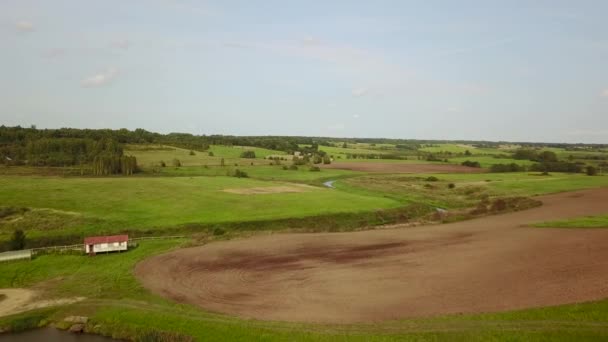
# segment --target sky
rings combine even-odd
[[[81,1],[73,0],[4,0],[0,1],[0,124],[11,126],[144,129],[161,133],[184,132],[196,134],[283,135],[441,139],[608,143],[608,1],[516,1],[455,1],[271,0],[247,1],[130,0]]]

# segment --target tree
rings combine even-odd
[[[554,152],[550,151],[542,151],[538,156],[538,161],[540,161],[542,163],[553,162],[557,162],[558,160],[557,156]]]
[[[464,156],[471,156],[472,155],[470,151],[468,150],[466,150],[464,154],[466,155]]]
[[[221,158],[221,162],[220,163],[221,167],[224,167],[225,166],[225,162],[224,158]]]
[[[13,236],[9,242],[11,251],[12,250],[23,250],[25,247],[26,242],[26,238],[25,234],[22,230],[18,229],[13,232]]]
[[[178,159],[173,159],[172,161],[172,165],[175,167],[181,167],[182,165],[180,160]]]
[[[348,147],[346,142],[345,142],[342,144],[342,148],[347,148]]]
[[[586,174],[589,176],[593,176],[597,175],[597,169],[593,166],[587,166],[586,169]]]
[[[192,150],[190,150],[189,155],[193,156],[196,155],[194,151]]]
[[[213,157],[214,155],[215,154],[211,151],[209,151],[208,154],[208,156]]]

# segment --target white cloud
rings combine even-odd
[[[353,117],[354,118],[356,119],[360,117],[360,115],[358,114],[354,114]]]
[[[22,20],[15,23],[15,25],[16,29],[20,32],[25,32],[23,33],[35,31],[34,30],[34,25],[30,21]]]
[[[451,107],[446,108],[446,110],[447,112],[456,113],[460,112],[460,108],[453,106]]]
[[[99,87],[111,83],[117,76],[118,72],[116,68],[109,68],[104,71],[89,77],[83,79],[81,83],[82,87],[90,88],[93,87]]]
[[[601,92],[601,96],[604,97],[608,97],[608,88],[606,89],[605,89]]]
[[[366,96],[369,92],[369,88],[362,87],[360,88],[356,88],[352,90],[352,95],[355,97],[361,97]]]
[[[111,43],[111,46],[114,48],[126,50],[130,48],[132,46],[132,42],[126,39],[123,40],[115,41]]]

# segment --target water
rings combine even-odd
[[[116,342],[117,340],[96,335],[82,334],[73,334],[66,331],[63,331],[51,328],[45,328],[41,329],[37,329],[15,334],[0,334],[0,342],[38,342],[42,341],[47,342]]]
[[[323,185],[329,188],[334,188],[333,183],[336,181],[334,180],[329,180],[331,181],[327,181],[323,183]]]

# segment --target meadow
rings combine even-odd
[[[38,177],[20,178],[6,176],[0,178],[0,186],[5,190],[0,193],[0,206],[8,206],[45,209],[49,219],[57,215],[73,218],[65,221],[65,226],[47,226],[44,221],[38,221],[40,225],[27,232],[30,236],[74,234],[83,235],[117,232],[127,230],[135,231],[159,227],[168,229],[190,223],[214,224],[288,218],[296,218],[336,213],[352,213],[397,207],[399,202],[378,196],[368,196],[339,191],[322,187],[317,187],[262,180],[221,176],[213,177],[143,177],[75,178]],[[259,194],[235,193],[225,190],[245,190],[270,188],[271,193]],[[4,229],[0,233],[4,240],[12,233],[12,229]],[[23,214],[22,226],[31,216],[30,212]],[[305,176],[319,173],[301,172]],[[301,174],[295,171],[288,174]]]

